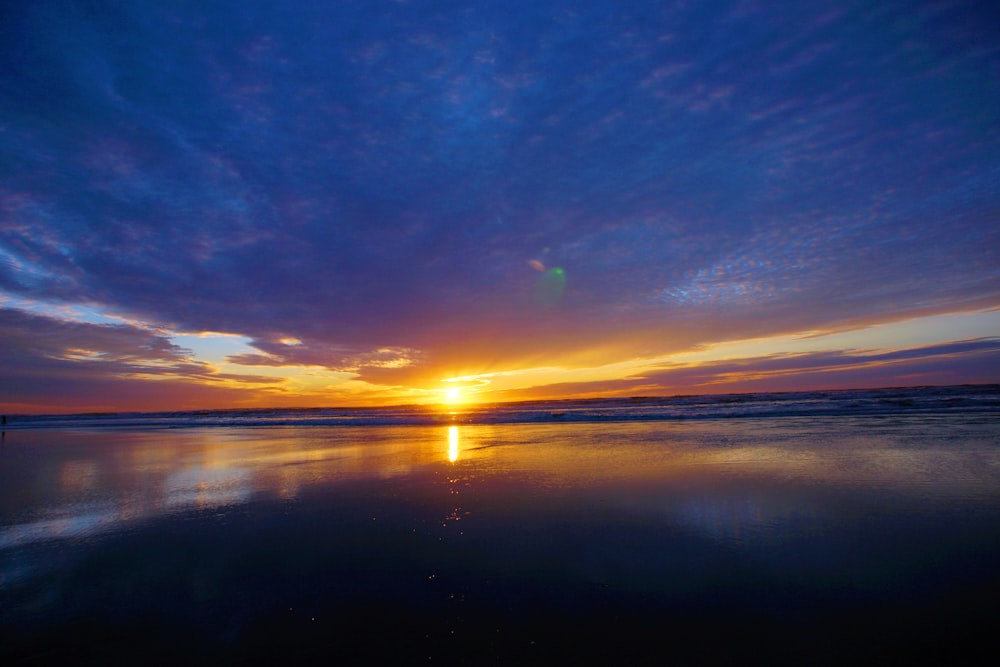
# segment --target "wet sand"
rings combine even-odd
[[[984,418],[811,419],[545,425],[38,431],[9,432],[0,451],[0,654],[6,664],[96,663],[301,663],[387,659],[408,663],[515,664],[587,660],[609,663],[758,664],[897,660],[903,652],[970,664],[995,627],[994,600],[1000,589],[1000,458],[996,426]]]

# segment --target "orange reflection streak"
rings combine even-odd
[[[459,439],[458,426],[453,425],[448,427],[448,460],[453,463],[457,461],[459,454]]]

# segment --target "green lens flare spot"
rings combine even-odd
[[[535,297],[538,302],[544,304],[549,305],[557,303],[562,297],[565,290],[566,282],[566,278],[565,271],[561,268],[552,268],[542,273],[539,277],[535,286]]]

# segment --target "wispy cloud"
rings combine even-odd
[[[637,396],[768,391],[905,386],[945,383],[994,383],[1000,368],[1000,338],[988,338],[882,352],[840,350],[716,360],[697,363],[665,364],[619,378],[574,382],[562,382],[495,391],[490,397],[494,400],[513,400],[567,396]]]
[[[223,389],[229,387],[258,388],[279,383],[282,379],[261,375],[223,373],[208,364],[191,358],[189,351],[174,344],[162,333],[128,325],[106,325],[69,321],[8,309],[0,309],[0,362],[5,380],[0,387],[0,401],[10,406],[37,410],[46,406],[53,410],[78,409],[110,409],[116,406],[151,409],[157,398],[194,407],[208,395],[231,403],[240,391]]]

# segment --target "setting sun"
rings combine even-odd
[[[449,388],[444,391],[444,401],[449,404],[456,404],[462,402],[462,393],[461,389],[457,387]]]

